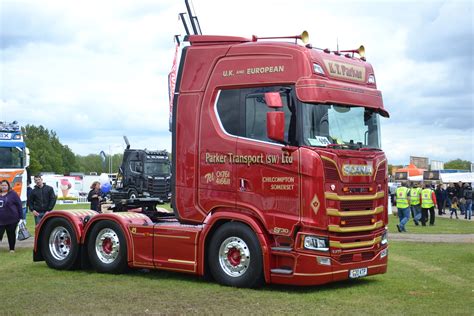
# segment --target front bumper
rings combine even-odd
[[[373,237],[374,243],[366,242],[365,247],[355,248],[350,244],[339,241],[330,240],[330,248],[328,252],[309,251],[298,247],[294,250],[284,253],[276,251],[272,251],[272,260],[271,264],[273,268],[270,272],[270,283],[301,286],[310,285],[318,285],[350,279],[350,270],[367,268],[367,276],[386,273],[387,269],[388,255],[388,244],[383,245],[379,242],[381,237]],[[285,267],[283,270],[279,267]]]

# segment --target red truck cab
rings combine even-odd
[[[239,37],[190,35],[187,39],[191,44],[183,49],[177,77],[172,120],[172,205],[175,216],[151,218],[145,214],[130,213],[90,214],[84,224],[84,217],[77,216],[73,221],[67,212],[48,213],[37,232],[37,240],[51,240],[35,246],[35,260],[46,260],[49,265],[57,268],[49,253],[56,240],[49,238],[56,226],[47,224],[54,216],[75,222],[71,235],[81,250],[80,260],[91,263],[98,271],[119,272],[124,267],[144,267],[180,271],[201,275],[209,273],[220,283],[235,286],[253,287],[263,282],[298,285],[313,285],[383,273],[387,270],[387,160],[381,149],[379,116],[388,116],[377,88],[372,66],[362,58],[319,50],[289,42],[261,41]]]

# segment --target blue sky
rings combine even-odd
[[[76,153],[83,155],[103,151],[115,153],[121,152],[124,146],[122,135],[127,135],[134,148],[171,149],[168,118],[167,75],[171,67],[174,51],[173,34],[185,34],[177,13],[185,11],[184,0],[88,1],[19,1],[3,0],[0,4],[0,120],[17,120],[22,124],[42,125],[55,131],[63,144],[67,145]],[[428,157],[433,160],[447,161],[458,158],[474,161],[473,45],[474,25],[471,1],[314,1],[306,0],[280,1],[224,1],[194,0],[193,4],[204,34],[231,35],[249,37],[253,34],[264,36],[293,35],[307,29],[314,47],[335,49],[338,41],[340,49],[352,49],[364,44],[368,61],[374,66],[378,87],[383,93],[385,105],[392,117],[382,120],[382,144],[391,164],[408,164],[410,155]]]

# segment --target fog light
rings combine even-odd
[[[331,264],[330,258],[326,257],[317,257],[317,260],[318,264],[323,265],[330,266]]]
[[[383,249],[380,253],[380,257],[381,259],[387,256],[388,250],[386,247],[385,249]]]

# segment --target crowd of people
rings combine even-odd
[[[16,231],[20,221],[26,221],[26,214],[23,210],[21,199],[18,195],[12,188],[9,180],[2,180],[0,183],[0,243],[6,231],[10,253],[15,253],[16,237]],[[45,184],[41,175],[35,175],[34,180],[35,184],[34,188],[27,186],[27,208],[33,214],[36,226],[39,223],[46,213],[52,211],[56,203],[57,198],[52,187]],[[96,181],[91,186],[90,191],[88,196],[88,200],[91,204],[90,209],[100,212],[100,203],[103,194],[100,189],[100,182]]]
[[[439,216],[446,214],[447,209],[450,213],[450,218],[459,218],[458,213],[466,219],[471,221],[472,213],[472,207],[473,191],[470,183],[459,183],[439,184],[434,188],[431,183],[424,183],[423,188],[421,183],[413,182],[410,187],[407,182],[402,182],[400,187],[397,188],[395,194],[397,212],[399,219],[399,224],[396,225],[399,232],[406,232],[406,225],[410,218],[410,213],[415,225],[419,225],[426,226],[427,222],[432,227],[435,223],[435,209],[437,209]]]

